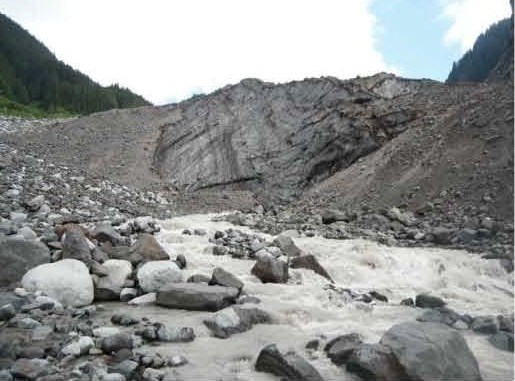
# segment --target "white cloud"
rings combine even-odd
[[[508,0],[449,0],[441,2],[443,9],[443,16],[449,18],[452,23],[444,37],[444,41],[447,45],[458,44],[463,53],[472,47],[477,37],[483,32],[492,24],[497,21],[507,17],[511,14],[511,9]]]
[[[116,82],[131,89],[157,104],[173,99],[183,99],[195,92],[207,92],[247,77],[256,77],[268,81],[277,82],[329,75],[344,78],[371,74],[390,69],[374,45],[375,19],[369,9],[371,0],[264,0],[254,1],[232,0],[149,0],[2,0],[0,10],[12,17],[44,42],[59,58],[105,85]]]

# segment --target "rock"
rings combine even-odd
[[[138,319],[127,314],[126,314],[120,313],[122,314],[116,314],[112,315],[111,320],[112,324],[127,326],[134,325],[139,323],[139,319]]]
[[[208,232],[204,229],[200,228],[197,228],[193,230],[193,234],[199,236],[205,236],[207,233]]]
[[[164,379],[165,373],[162,371],[156,369],[150,368],[146,368],[143,373],[142,376],[142,380],[145,381],[160,381]]]
[[[424,294],[420,294],[416,296],[415,305],[416,307],[427,308],[431,308],[442,307],[446,304],[441,298]]]
[[[19,281],[26,272],[32,268],[44,263],[50,262],[50,252],[48,248],[40,242],[9,238],[3,238],[0,234],[0,261],[2,265],[0,268],[0,286],[6,286],[11,283]]]
[[[373,298],[380,301],[387,302],[388,302],[388,298],[384,295],[379,293],[380,292],[374,291],[369,292],[369,293],[372,297]]]
[[[302,268],[311,270],[325,278],[334,283],[334,282],[326,270],[320,264],[314,256],[310,254],[311,255],[307,255],[291,258],[290,267],[295,269],[298,268]]]
[[[109,354],[113,353],[125,348],[128,349],[133,349],[133,340],[130,334],[126,333],[117,333],[103,338],[101,344],[101,348],[104,353]]]
[[[507,351],[514,352],[514,337],[513,333],[509,333],[504,331],[500,331],[500,332],[494,334],[489,337],[489,342],[495,347],[502,350]]]
[[[9,213],[9,219],[13,222],[17,223],[21,223],[25,222],[27,218],[27,214],[26,213],[14,212],[13,211]]]
[[[187,280],[188,283],[209,283],[211,279],[211,278],[205,275],[201,274],[193,274],[195,275],[191,275]]]
[[[333,209],[329,209],[322,212],[321,216],[322,218],[322,223],[325,224],[330,224],[339,221],[348,221],[348,218],[345,212]]]
[[[92,334],[96,337],[104,338],[115,334],[120,333],[120,329],[116,327],[112,327],[106,326],[104,327],[100,327],[93,329]]]
[[[183,282],[183,275],[177,264],[169,260],[165,261],[161,261],[153,260],[142,265],[137,272],[137,278],[140,286],[145,293],[156,292],[162,287],[171,283],[179,283]]]
[[[119,246],[125,244],[125,240],[114,228],[114,227],[109,224],[104,223],[96,226],[93,232],[93,238],[100,242],[110,242],[114,246]]]
[[[184,365],[188,363],[188,361],[184,356],[178,355],[173,355],[168,358],[168,365],[171,367],[176,367]]]
[[[234,275],[219,267],[218,267],[213,270],[212,276],[208,284],[211,285],[216,285],[237,288],[240,292],[245,284]]]
[[[91,348],[93,348],[95,344],[91,337],[85,336],[81,336],[78,340],[67,345],[60,350],[64,355],[68,355],[78,357],[87,354]]]
[[[25,205],[29,211],[34,212],[38,211],[41,206],[45,203],[45,199],[44,195],[38,195],[33,198],[25,203]]]
[[[14,377],[18,377],[24,379],[31,380],[35,380],[40,377],[55,373],[56,371],[47,360],[41,359],[29,359],[21,358],[16,360],[12,366],[10,372]]]
[[[238,289],[230,287],[218,286],[210,286],[200,283],[176,283],[167,285],[158,290],[156,294],[156,304],[167,307],[187,310],[216,311],[235,303],[236,298],[239,293]]]
[[[128,302],[132,300],[137,297],[138,293],[138,289],[134,288],[123,288],[120,293],[120,301],[123,302]]]
[[[430,202],[425,202],[425,203],[418,207],[415,211],[416,214],[421,215],[425,215],[430,212],[434,209],[434,204]]]
[[[193,329],[189,327],[168,327],[164,325],[160,325],[157,331],[157,340],[165,342],[190,342],[195,339],[195,335]]]
[[[313,366],[300,356],[293,352],[289,352],[285,354],[280,353],[275,344],[270,344],[263,348],[260,352],[255,365],[255,370],[262,372],[270,373],[277,376],[292,380],[313,381],[323,381],[323,379],[317,370]]]
[[[130,305],[141,305],[154,304],[156,301],[156,293],[148,293],[135,298],[130,300],[128,303]]]
[[[499,329],[506,332],[513,333],[514,331],[514,315],[512,314],[510,315],[502,315],[498,316],[499,324]]]
[[[414,306],[415,304],[412,298],[405,298],[407,299],[403,299],[400,304],[402,305],[409,306]]]
[[[251,329],[254,324],[269,324],[272,320],[270,316],[267,312],[256,308],[234,307],[229,307],[215,313],[215,314],[204,320],[204,323],[215,337],[226,338],[235,333],[244,332]]]
[[[479,316],[474,318],[471,324],[471,329],[476,332],[486,334],[496,334],[499,330],[499,322],[497,318],[493,316]]]
[[[263,256],[259,257],[255,264],[251,269],[251,273],[260,279],[264,283],[286,283],[288,280],[288,266],[287,262],[281,259],[277,259],[268,254]]]
[[[345,363],[353,351],[362,343],[362,339],[360,335],[356,333],[352,333],[339,336],[333,339],[327,343],[324,349],[326,353],[328,358],[336,365],[341,365]]]
[[[11,304],[7,304],[0,307],[0,321],[5,321],[10,319],[16,316],[16,311],[13,305]]]
[[[78,307],[88,305],[93,301],[94,293],[93,283],[88,270],[85,264],[75,259],[65,259],[54,263],[42,264],[28,271],[22,278],[22,284],[25,289],[29,291],[34,292],[39,290],[66,306]]]
[[[104,381],[125,381],[127,380],[125,376],[123,374],[117,373],[105,373],[107,374],[103,375],[101,380]]]
[[[240,295],[237,300],[236,303],[239,304],[257,304],[261,303],[261,300],[258,298],[254,296],[248,295]]]
[[[175,261],[180,269],[182,269],[186,268],[187,264],[186,257],[182,254],[178,254],[175,260]]]
[[[482,380],[477,361],[463,338],[459,332],[445,325],[434,323],[407,322],[395,325],[386,332],[380,340],[381,344],[391,348],[394,354],[410,379],[425,381],[435,380],[478,381]]]
[[[416,224],[416,220],[412,213],[410,212],[401,212],[398,208],[394,207],[393,207],[386,212],[387,217],[394,221],[398,221],[404,225],[410,227],[408,226],[412,226]]]
[[[156,261],[161,261],[170,260],[170,256],[168,254],[161,246],[157,241],[153,235],[147,233],[143,233],[140,237],[136,243],[130,248],[130,258],[124,258],[130,260],[133,265],[137,265],[141,262]]]
[[[111,259],[104,262],[102,266],[107,273],[107,276],[96,278],[95,283],[95,291],[94,289],[95,300],[119,300],[121,291],[124,287],[125,282],[130,276],[132,272],[132,264],[126,260]]]
[[[296,257],[302,255],[302,250],[297,247],[294,242],[292,238],[286,235],[282,234],[278,236],[273,240],[273,244],[281,249],[281,251],[289,257]]]
[[[132,380],[135,378],[137,370],[139,365],[137,362],[128,359],[120,362],[109,367],[108,369],[110,373],[118,373],[122,375],[127,379]]]
[[[154,219],[150,216],[140,216],[142,217],[137,217],[134,221],[135,231],[138,232],[153,233],[159,231],[159,230],[155,225]]]
[[[0,381],[13,381],[13,377],[9,371],[4,369],[5,370],[0,370]]]
[[[63,259],[74,259],[79,260],[89,265],[92,259],[90,251],[90,246],[86,237],[82,231],[79,226],[70,224],[67,227],[66,231],[62,240],[63,250]]]
[[[17,327],[19,328],[28,329],[32,329],[37,327],[41,325],[42,324],[38,321],[34,319],[28,317],[20,319],[17,323]]]
[[[37,234],[30,228],[26,226],[25,226],[18,229],[17,234],[20,234],[24,239],[28,240],[32,240],[37,238]]]
[[[212,251],[213,249],[213,255],[218,256],[220,256],[228,254],[229,251],[227,247],[218,245],[214,245]]]
[[[395,357],[391,349],[380,344],[360,344],[350,355],[346,362],[346,367],[347,371],[357,374],[362,380],[399,381],[407,381],[411,380],[406,375],[404,370]]]
[[[442,244],[443,245],[452,243],[451,242],[452,234],[453,232],[449,229],[443,227],[439,227],[435,229],[434,229],[431,233],[434,239],[434,242],[438,244]]]
[[[451,326],[453,326],[457,321],[461,319],[460,315],[453,310],[449,308],[445,307],[437,307],[435,308],[429,309],[425,311],[421,315],[417,317],[417,321],[426,322],[432,322],[445,324]]]

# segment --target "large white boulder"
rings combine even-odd
[[[94,295],[94,291],[93,282],[90,276],[88,269],[84,263],[75,259],[65,259],[54,263],[42,264],[28,271],[22,278],[22,286],[27,290],[33,292],[39,290],[66,306],[78,307],[88,305],[93,301]]]
[[[124,285],[132,272],[132,264],[126,260],[111,259],[106,261],[102,265],[103,269],[107,272],[108,275],[104,277],[95,277],[95,299],[100,300],[118,300],[120,296],[121,291],[124,287]]]
[[[137,276],[140,286],[145,293],[149,293],[158,291],[162,287],[171,283],[178,283],[183,282],[183,274],[175,262],[169,261],[152,261],[144,264],[138,271]]]

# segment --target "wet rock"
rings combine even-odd
[[[331,224],[338,221],[348,221],[348,218],[345,212],[333,209],[328,209],[330,210],[324,210],[321,215],[323,225],[324,224]]]
[[[288,280],[288,266],[287,262],[281,259],[277,259],[270,255],[264,255],[259,257],[255,264],[251,270],[251,273],[260,279],[264,283],[286,283]]]
[[[190,342],[195,339],[195,335],[193,329],[189,327],[168,327],[161,324],[157,329],[156,333],[157,335],[157,340],[165,342]]]
[[[445,325],[434,323],[409,322],[395,325],[386,332],[380,340],[381,344],[391,348],[394,354],[410,379],[426,381],[435,380],[449,380],[478,381],[482,380],[477,362],[466,342],[459,332]]]
[[[438,297],[425,294],[420,294],[416,296],[415,305],[416,307],[427,308],[431,308],[442,307],[446,304],[442,299]]]
[[[93,301],[94,292],[93,283],[88,270],[85,264],[75,259],[65,259],[54,263],[42,264],[28,271],[22,278],[22,284],[25,289],[32,292],[39,290],[66,306],[78,307],[88,305]]]
[[[453,233],[453,231],[447,228],[442,227],[438,227],[431,232],[431,234],[433,237],[435,243],[444,245],[446,244],[450,244]]]
[[[164,379],[165,373],[162,371],[156,369],[150,368],[146,368],[143,372],[142,377],[143,381],[160,381]]]
[[[183,282],[183,275],[177,264],[169,260],[165,261],[159,261],[155,260],[146,263],[140,267],[137,273],[137,277],[140,286],[145,293],[158,291],[162,287],[171,283],[179,283]]]
[[[75,259],[83,262],[89,265],[92,259],[90,251],[90,246],[86,237],[80,227],[75,225],[68,225],[63,240],[62,238],[63,252],[63,259]]]
[[[371,298],[373,298],[380,301],[387,302],[388,302],[388,298],[384,295],[376,291],[372,291],[368,293],[373,297]]]
[[[113,314],[111,318],[111,322],[114,324],[118,325],[127,326],[133,325],[139,323],[139,319],[138,319],[127,314]]]
[[[112,225],[104,223],[96,226],[93,232],[93,238],[100,242],[110,242],[111,245],[116,246],[125,245],[125,240],[115,229]]]
[[[289,257],[297,257],[301,255],[302,255],[302,250],[297,247],[294,242],[292,238],[286,235],[282,234],[281,234],[273,240],[273,244],[277,247],[279,247],[283,253]]]
[[[37,234],[29,227],[27,226],[25,226],[18,229],[17,234],[21,235],[24,239],[28,240],[32,240],[37,238]]]
[[[104,262],[102,266],[108,276],[94,278],[95,288],[94,292],[95,296],[95,300],[119,300],[121,291],[124,287],[125,282],[130,276],[132,272],[132,266],[130,262],[125,260],[120,260],[112,259]]]
[[[120,332],[120,329],[116,327],[112,327],[106,326],[104,327],[99,327],[92,330],[93,335],[96,337],[104,338],[118,333]]]
[[[9,371],[4,369],[5,370],[0,370],[0,381],[13,381],[13,377]]]
[[[141,305],[154,304],[156,300],[156,293],[148,293],[135,298],[130,300],[128,303],[130,305]]]
[[[32,268],[42,264],[50,262],[50,251],[44,244],[34,241],[30,241],[13,238],[5,238],[0,235],[0,261],[2,265],[0,269],[0,286],[6,286],[13,282],[19,281],[26,272]]]
[[[415,304],[412,298],[405,298],[407,299],[403,299],[400,304],[402,305],[409,306],[414,306]]]
[[[156,261],[163,261],[171,259],[168,254],[161,246],[157,241],[153,235],[145,233],[141,235],[137,242],[130,248],[129,258],[124,258],[129,260],[133,265],[137,265],[141,262]]]
[[[212,316],[204,320],[204,323],[215,337],[226,338],[233,334],[247,331],[251,329],[254,324],[269,324],[272,320],[270,316],[267,312],[256,308],[240,307],[229,307],[217,312]]]
[[[449,308],[445,307],[437,307],[425,311],[419,316],[417,317],[417,321],[426,322],[430,322],[446,324],[446,325],[453,326],[457,321],[461,320],[461,316],[453,310]]]
[[[94,347],[94,342],[91,337],[85,336],[80,336],[78,340],[67,345],[60,350],[64,355],[68,355],[78,357],[84,355],[88,353],[90,349]]]
[[[184,356],[180,355],[173,355],[168,358],[168,362],[167,364],[171,367],[178,367],[184,365],[188,363],[188,361]]]
[[[200,228],[197,228],[193,230],[193,234],[199,236],[205,236],[207,233],[208,232],[204,229]]]
[[[393,207],[386,212],[387,217],[394,221],[398,221],[404,225],[410,227],[408,226],[412,226],[416,224],[416,219],[411,212],[403,212],[398,209],[399,208]]]
[[[381,344],[360,344],[350,355],[346,362],[346,367],[347,371],[356,374],[364,380],[397,381],[410,381],[406,374],[394,355],[391,349]]]
[[[476,332],[486,334],[496,334],[499,330],[499,322],[497,318],[493,316],[479,316],[474,318],[471,324],[471,329]]]
[[[513,333],[514,331],[514,315],[512,314],[510,315],[502,315],[498,316],[499,325],[499,329],[502,331],[507,331],[505,332]]]
[[[212,276],[208,284],[211,285],[216,285],[237,288],[240,292],[245,284],[234,275],[223,269],[218,267],[213,270]]]
[[[138,295],[138,289],[134,288],[123,288],[120,293],[120,301],[123,302],[127,302],[137,297]]]
[[[263,348],[260,352],[255,365],[255,370],[262,372],[270,373],[277,376],[292,380],[315,381],[323,381],[323,379],[317,370],[309,363],[305,359],[293,352],[289,352],[284,354],[280,353],[275,344],[270,344]]]
[[[110,353],[116,352],[124,348],[129,349],[133,349],[133,340],[130,334],[126,333],[116,333],[118,334],[111,335],[102,339],[101,346],[102,351],[107,354],[112,354]]]
[[[494,334],[489,337],[489,342],[495,347],[502,350],[507,351],[513,352],[514,350],[514,337],[513,333],[509,333],[504,331],[501,331],[495,334]]]
[[[356,333],[352,333],[339,336],[333,339],[327,343],[324,349],[328,357],[333,363],[337,365],[341,365],[345,363],[353,351],[362,343],[362,339],[360,335]]]
[[[238,289],[230,287],[218,286],[211,286],[200,283],[177,283],[167,285],[158,290],[156,294],[156,304],[171,308],[183,309],[187,310],[216,311],[235,303],[236,298],[239,293]]]
[[[16,311],[13,305],[11,304],[7,304],[0,307],[0,321],[3,321],[8,320],[16,316]]]
[[[237,300],[236,303],[239,304],[257,304],[261,303],[261,300],[257,297],[249,295],[240,295]]]
[[[127,359],[111,366],[108,369],[110,373],[118,373],[122,375],[129,380],[134,379],[137,373],[138,368],[139,364],[137,362],[130,360]]]
[[[312,255],[305,255],[302,256],[291,258],[290,267],[295,269],[302,268],[311,270],[332,282],[334,282],[330,276],[323,266],[321,266],[317,259]]]
[[[187,262],[186,257],[182,254],[178,254],[175,260],[175,261],[179,268],[182,269],[186,268],[187,264]]]
[[[218,245],[217,245],[215,246],[214,246],[212,250],[213,250],[213,255],[218,256],[220,256],[228,254],[229,251],[227,247]]]

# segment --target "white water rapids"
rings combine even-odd
[[[214,267],[221,267],[239,277],[245,284],[244,291],[261,299],[262,303],[257,306],[271,313],[275,319],[275,324],[254,326],[250,331],[233,335],[227,339],[212,338],[202,321],[211,313],[176,310],[152,306],[133,307],[120,304],[109,305],[109,312],[122,312],[175,326],[192,326],[197,336],[192,343],[164,343],[156,347],[143,347],[138,350],[170,355],[182,353],[190,362],[170,372],[164,380],[279,380],[272,375],[256,372],[253,367],[257,354],[267,344],[276,343],[281,351],[292,349],[312,363],[326,380],[359,380],[355,376],[334,365],[321,352],[311,358],[304,348],[308,341],[322,335],[329,337],[354,332],[362,334],[365,342],[376,343],[389,327],[403,321],[413,321],[422,313],[421,309],[398,305],[403,298],[412,297],[421,292],[429,292],[446,300],[450,308],[472,316],[507,314],[513,312],[513,275],[505,272],[497,261],[481,259],[479,255],[455,250],[386,247],[366,240],[332,240],[319,237],[294,238],[295,243],[306,252],[314,254],[334,280],[337,286],[360,292],[375,290],[387,296],[389,303],[373,302],[371,308],[358,302],[347,302],[336,294],[322,288],[328,281],[309,270],[290,270],[291,281],[287,284],[263,284],[249,272],[255,261],[212,255],[209,240],[217,230],[232,228],[250,232],[248,228],[234,226],[226,222],[211,222],[212,215],[189,215],[159,222],[162,230],[156,237],[173,259],[178,254],[184,254],[188,261],[185,277],[198,273],[210,276]],[[484,381],[507,381],[513,379],[513,354],[493,347],[484,336],[469,330],[462,332],[478,361]],[[205,228],[208,232],[207,236],[182,235],[183,229]],[[255,231],[271,240],[270,236]]]

